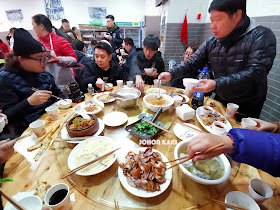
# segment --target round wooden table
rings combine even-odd
[[[74,174],[65,179],[59,179],[64,175],[68,173],[69,169],[67,163],[68,156],[75,145],[65,142],[54,142],[54,150],[48,149],[37,163],[31,164],[22,156],[17,153],[5,164],[4,178],[7,177],[14,179],[14,181],[1,184],[3,189],[8,195],[13,195],[19,192],[35,190],[37,186],[37,179],[44,181],[51,185],[59,183],[65,183],[69,185],[71,193],[74,192],[76,200],[72,205],[74,209],[110,209],[114,208],[114,198],[118,201],[120,208],[132,209],[224,209],[215,204],[203,200],[204,196],[214,198],[223,201],[226,194],[231,191],[236,191],[247,192],[249,180],[253,178],[259,178],[269,183],[274,190],[274,196],[266,201],[262,204],[262,209],[277,209],[280,205],[279,193],[280,182],[280,178],[275,178],[264,172],[248,165],[244,164],[239,164],[232,161],[232,173],[229,180],[219,185],[209,186],[199,184],[191,180],[181,171],[179,167],[174,167],[172,170],[173,175],[171,183],[167,190],[159,196],[152,198],[143,198],[137,197],[129,193],[121,184],[119,180],[117,171],[118,165],[117,161],[108,169],[97,175],[84,177]],[[137,120],[138,115],[145,112],[153,114],[143,103],[143,95],[138,99],[136,107],[125,110],[117,106],[115,101],[105,105],[105,107],[101,112],[97,114],[98,118],[103,119],[104,115],[113,111],[122,111],[126,113],[129,118],[127,123],[122,126],[115,128],[110,128],[106,126],[101,135],[111,137],[119,146],[124,145],[133,148],[139,147],[139,139],[129,134],[123,127]],[[177,138],[173,132],[174,121],[183,122],[176,115],[174,110],[168,110],[160,115],[159,120],[166,124],[166,128],[170,127],[171,134],[165,133],[157,138],[160,140],[175,140],[179,143],[181,140]],[[64,122],[72,114],[72,109],[60,110],[60,115],[59,119],[55,121],[51,121],[45,113],[40,119],[46,121],[47,131]],[[176,145],[165,145],[154,145],[153,148],[158,150],[162,153],[170,160],[174,159],[173,151]],[[209,99],[206,103],[214,102],[216,105],[215,109],[225,116],[225,107],[219,102]],[[205,131],[196,118],[195,120],[190,122]],[[234,119],[228,119],[233,127],[240,127]],[[163,86],[167,93],[171,92],[175,88]],[[93,97],[86,93],[86,101]],[[146,84],[145,89],[150,88]],[[25,132],[29,132],[28,128]]]

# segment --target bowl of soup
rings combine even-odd
[[[198,183],[206,185],[210,185],[219,184],[224,182],[229,179],[231,172],[231,166],[229,161],[225,155],[221,154],[219,156],[205,160],[197,161],[190,160],[185,162],[184,163],[179,165],[180,168],[184,174],[194,181]],[[187,156],[187,154],[188,142],[184,141],[181,141],[181,142],[177,144],[174,150],[174,155],[175,159],[181,158],[182,157]]]
[[[174,99],[170,96],[165,94],[161,94],[161,98],[160,100],[156,98],[159,95],[157,94],[151,94],[144,96],[143,100],[146,106],[153,112],[158,112],[156,111],[160,108],[158,107],[162,107],[162,110],[163,112],[170,108],[173,104],[174,103]]]

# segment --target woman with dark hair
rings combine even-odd
[[[47,16],[39,14],[32,17],[32,21],[33,29],[38,37],[38,41],[42,43],[49,52],[50,50],[51,58],[46,66],[46,70],[51,73],[54,77],[56,85],[60,88],[65,96],[67,96],[67,87],[70,82],[75,82],[75,73],[74,69],[69,67],[76,64],[78,59],[76,55],[68,41],[64,38],[53,33],[53,27],[51,22]]]
[[[28,126],[32,122],[39,118],[43,114],[45,113],[45,108],[56,102],[54,98],[50,98],[51,93],[52,94],[63,97],[62,93],[55,84],[53,76],[44,70],[49,59],[48,55],[49,55],[44,46],[33,38],[30,33],[23,29],[16,29],[14,33],[14,53],[7,54],[5,61],[6,61],[4,69],[0,73],[0,92],[1,98],[0,103],[0,107],[9,120],[9,126],[16,135],[20,135]],[[32,91],[32,87],[40,90],[38,91]]]

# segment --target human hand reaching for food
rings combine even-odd
[[[162,83],[165,83],[171,80],[171,74],[168,72],[165,72],[161,73],[158,77],[158,79],[162,81]]]
[[[201,133],[190,141],[188,145],[188,155],[191,159],[193,157],[195,158],[193,160],[195,161],[208,159],[214,157],[215,157],[223,153],[231,153],[233,149],[233,145],[231,140],[229,136],[220,136],[208,133]],[[220,149],[204,154],[197,154],[196,153],[202,153],[208,149],[219,144],[223,142],[223,147]],[[196,154],[197,155],[194,157],[194,155]]]
[[[4,140],[0,141],[0,162],[1,164],[9,160],[9,159],[14,153],[14,149],[13,147],[16,142],[15,140],[5,139],[7,140]]]
[[[142,75],[138,75],[137,74],[135,83],[137,88],[142,92],[144,92],[144,82],[141,76]]]
[[[100,91],[104,91],[105,87],[105,82],[100,78],[98,78],[96,82],[96,86],[102,90]]]
[[[252,118],[256,123],[257,121],[257,131],[263,131],[272,132],[272,133],[276,131],[277,127],[277,125],[272,123],[261,120],[260,119]]]
[[[32,106],[39,105],[45,103],[50,98],[52,93],[51,91],[39,90],[35,92],[31,95],[31,96],[27,98],[28,103]]]

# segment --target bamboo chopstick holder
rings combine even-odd
[[[221,201],[206,197],[203,197],[204,199],[215,203],[221,206],[237,210],[246,210],[248,209],[240,206],[238,206],[234,205],[225,203]]]
[[[157,125],[154,123],[150,121],[145,119],[146,118],[142,118],[142,120],[154,126],[155,127],[156,127],[166,132],[171,134],[171,132],[167,130],[162,127]]]
[[[3,196],[4,197],[15,207],[20,210],[27,210],[22,206],[14,199],[5,193],[2,189],[3,188],[0,188],[0,192]]]
[[[121,148],[121,147],[118,148],[98,158],[93,160],[78,167],[70,171],[69,172],[69,173],[61,177],[61,179],[65,179],[63,178],[67,177],[72,174],[75,173],[80,170],[100,160],[110,155]]]
[[[219,149],[223,148],[224,144],[222,143],[219,144],[207,149],[207,150],[201,153],[198,154],[206,154],[210,152],[213,152]],[[166,169],[167,170],[174,167],[179,165],[189,160],[194,158],[196,156],[195,154],[192,158],[186,157],[181,158],[166,162],[166,163],[171,162],[172,162],[183,159],[182,161]]]
[[[52,97],[62,100],[66,101],[67,100],[60,97],[53,95],[49,95]],[[34,92],[39,91],[38,89],[32,87],[32,89]]]

